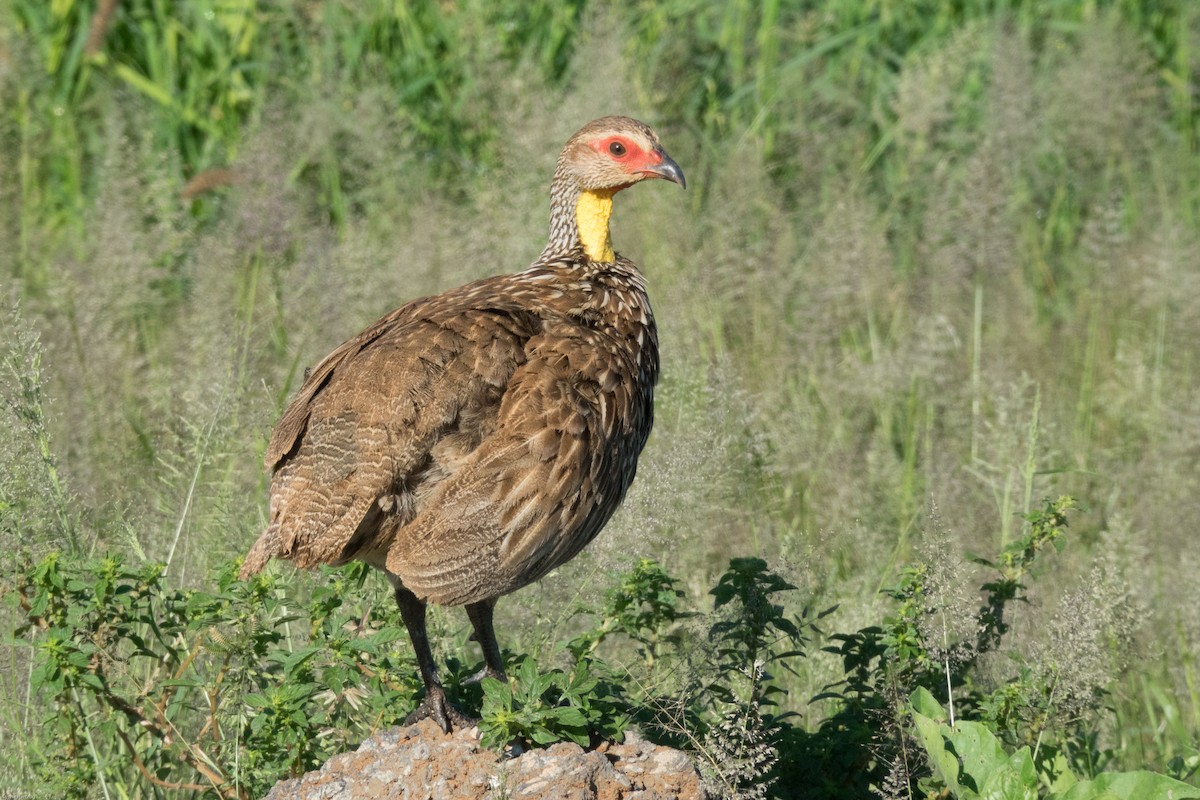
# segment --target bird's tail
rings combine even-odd
[[[271,525],[263,533],[255,543],[247,554],[239,572],[239,579],[245,580],[259,573],[270,559],[279,553],[280,543],[277,526]]]

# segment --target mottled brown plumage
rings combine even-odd
[[[491,624],[494,599],[537,580],[578,553],[603,527],[627,491],[653,420],[653,390],[659,370],[656,330],[641,273],[608,245],[608,215],[612,194],[650,176],[684,184],[683,174],[644,124],[624,117],[605,117],[582,128],[563,149],[552,186],[550,242],[532,266],[517,274],[484,279],[400,307],[336,349],[312,370],[273,433],[265,459],[272,476],[268,527],[247,555],[241,575],[255,574],[272,557],[286,558],[302,568],[359,559],[385,571],[391,578],[425,678],[427,698],[419,714],[434,716],[446,730],[457,714],[445,701],[424,633],[424,604],[465,605],[484,652],[486,675],[504,675]]]

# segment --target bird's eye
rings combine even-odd
[[[614,141],[609,144],[608,149],[611,154],[616,157],[620,157],[626,154],[626,148],[620,141]]]

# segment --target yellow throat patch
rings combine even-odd
[[[584,191],[579,198],[576,209],[576,220],[581,242],[588,259],[597,262],[611,262],[615,260],[615,253],[612,247],[609,228],[615,190],[598,190],[596,191]]]

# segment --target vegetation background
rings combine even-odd
[[[66,563],[115,551],[130,565],[164,563],[163,587],[216,592],[216,574],[249,546],[264,523],[266,438],[306,367],[393,306],[483,275],[522,269],[544,243],[548,183],[561,142],[587,119],[622,112],[650,122],[689,177],[686,194],[655,185],[621,196],[613,240],[647,272],[660,323],[664,369],[655,430],[625,508],[585,555],[497,610],[504,646],[552,662],[556,645],[581,631],[633,554],[657,559],[696,609],[734,556],[759,556],[792,586],[785,609],[838,607],[820,622],[822,631],[860,631],[894,614],[906,567],[925,564],[921,601],[939,614],[946,640],[969,641],[987,568],[969,560],[1021,541],[1043,497],[1069,494],[1081,502],[1065,551],[1038,563],[1024,603],[1010,608],[1004,653],[973,665],[972,687],[1003,687],[1039,671],[1073,678],[1082,701],[1064,709],[1065,682],[1048,691],[1062,729],[1088,738],[1093,770],[1147,768],[1198,783],[1200,720],[1200,223],[1200,6],[1188,0],[812,0],[512,1],[13,0],[0,6],[0,356],[0,574],[11,577],[50,552]],[[59,736],[41,721],[67,711],[33,678],[41,631],[20,628],[23,611],[9,604],[0,691],[0,792],[39,785]],[[844,659],[816,647],[773,679],[790,726],[813,732],[846,698],[809,701],[848,675]],[[117,738],[92,750],[99,771],[70,790],[83,795],[175,796],[131,769]],[[332,579],[281,569],[270,588],[307,601]],[[434,626],[470,659],[461,613],[438,613]],[[76,699],[81,721],[103,719]]]

